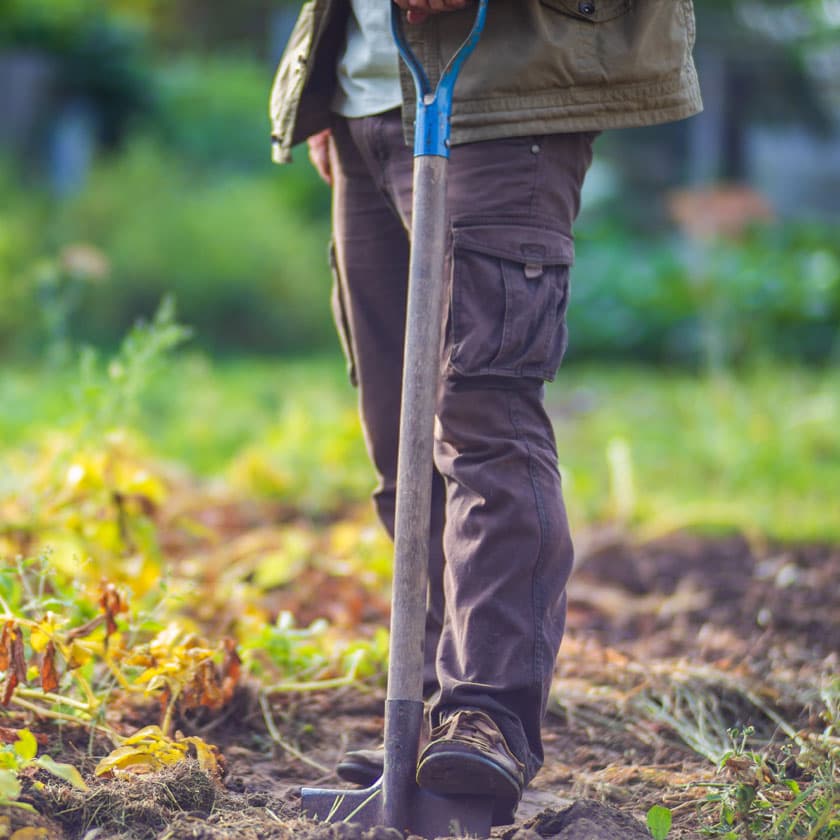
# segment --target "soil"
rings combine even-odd
[[[753,544],[742,538],[679,534],[641,546],[629,542],[602,532],[581,541],[585,547],[570,588],[569,617],[550,713],[544,727],[546,765],[524,797],[514,826],[493,829],[500,840],[632,840],[649,837],[643,819],[653,804],[666,804],[675,813],[671,839],[700,837],[702,785],[715,771],[711,762],[691,748],[664,716],[640,711],[665,708],[669,690],[714,701],[711,707],[724,724],[750,723],[769,738],[775,726],[768,709],[797,729],[816,728],[799,688],[822,673],[837,670],[840,628],[835,582],[840,578],[840,547]],[[5,807],[13,829],[26,825],[43,828],[42,837],[93,840],[168,840],[172,838],[260,840],[396,840],[402,835],[388,828],[363,831],[351,825],[320,826],[300,818],[300,785],[338,786],[331,769],[346,747],[369,748],[380,742],[384,701],[380,693],[347,689],[327,694],[286,696],[272,708],[284,745],[271,741],[253,691],[244,686],[227,714],[202,727],[181,721],[185,733],[201,735],[221,748],[227,765],[223,779],[213,779],[189,761],[160,773],[113,780],[94,780],[90,771],[107,746],[94,743],[91,757],[87,733],[66,731],[52,755],[86,769],[91,789],[83,794],[40,774],[27,781],[22,799],[34,805],[41,817]]]

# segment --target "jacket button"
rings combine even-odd
[[[583,0],[579,3],[578,8],[581,13],[588,16],[592,16],[596,11],[594,3],[587,0]]]

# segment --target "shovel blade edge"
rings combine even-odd
[[[425,838],[452,837],[489,838],[493,807],[493,798],[473,796],[439,796],[415,787],[408,794],[408,825],[391,827]],[[354,823],[366,829],[384,825],[382,779],[369,788],[351,790],[303,788],[301,794],[301,805],[303,814],[320,822],[335,823],[341,822]]]
[[[383,824],[382,807],[382,784],[381,779],[369,788],[349,790],[306,788],[301,789],[301,808],[303,815],[321,822],[334,823],[342,822],[353,823],[368,828]]]

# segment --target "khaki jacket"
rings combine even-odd
[[[703,109],[692,55],[695,33],[693,0],[490,0],[486,27],[474,55],[468,60],[457,83],[452,119],[452,144],[514,136],[641,126],[687,118]],[[335,66],[344,42],[350,0],[309,0],[303,7],[276,74],[270,105],[274,161],[289,162],[291,147],[330,125],[330,106],[336,82]],[[473,23],[475,10],[471,9],[431,16],[425,24],[406,27],[409,40],[434,84]],[[407,140],[411,140],[414,112],[414,89],[405,67],[401,66],[404,101],[403,111]]]

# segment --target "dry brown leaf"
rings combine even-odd
[[[95,771],[96,776],[110,776],[122,773],[140,774],[157,771],[179,763],[190,757],[191,747],[201,768],[219,778],[223,771],[222,757],[217,748],[196,736],[184,738],[179,732],[174,739],[166,735],[158,726],[148,726],[125,740],[124,744],[100,761]]]
[[[10,727],[0,726],[0,743],[7,744],[13,744],[20,740],[20,730]],[[46,746],[48,742],[48,736],[42,733],[32,733],[40,747]]]
[[[82,637],[87,636],[100,626],[107,618],[103,615],[95,617],[84,624],[72,629],[65,634],[65,641],[70,642]]]
[[[59,685],[59,679],[55,661],[56,653],[55,643],[50,640],[42,656],[40,671],[41,684],[43,691],[48,693],[56,690]]]
[[[7,677],[3,697],[2,705],[7,706],[9,703],[17,685],[25,682],[27,669],[25,659],[25,655],[22,632],[18,626],[9,622],[4,629],[6,640],[5,650],[8,658],[7,667]],[[8,634],[5,633],[8,628]]]
[[[106,625],[106,638],[118,630],[115,618],[119,613],[126,612],[128,608],[126,601],[122,593],[111,583],[103,582],[100,591],[99,603],[105,615]]]
[[[239,680],[241,673],[241,660],[236,650],[236,641],[231,638],[225,638],[223,642],[225,654],[221,670],[222,674],[222,692],[225,702],[229,702],[232,697]]]
[[[0,636],[0,670],[7,671],[11,662],[10,641],[11,631],[15,626],[14,622],[8,621],[3,626],[2,633]]]

